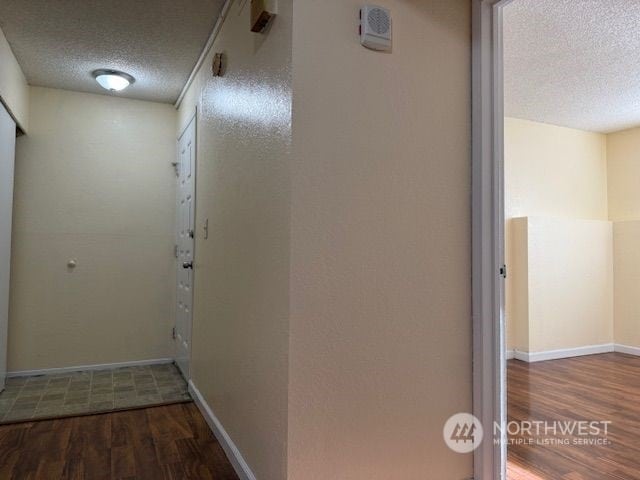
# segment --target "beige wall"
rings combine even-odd
[[[0,98],[16,121],[19,126],[26,132],[28,128],[29,88],[22,71],[1,29],[0,32]]]
[[[173,324],[174,260],[172,256],[175,203],[175,176],[170,162],[174,160],[176,113],[172,106],[95,95],[32,87],[31,92],[29,133],[17,141],[9,340],[9,370],[14,371],[160,358],[173,356],[170,333]],[[71,272],[66,265],[69,259],[77,259],[77,268]]]
[[[210,78],[210,54],[179,110],[182,127],[198,107],[198,150],[196,272],[192,377],[194,382],[258,478],[263,480],[464,478],[472,474],[472,456],[460,457],[442,443],[442,425],[452,413],[471,410],[470,240],[470,6],[467,0],[386,2],[394,11],[394,54],[373,53],[360,46],[354,31],[359,2],[332,0],[328,2],[279,2],[276,22],[266,36],[248,33],[248,9],[235,1],[212,51],[225,52],[228,63],[224,78]],[[208,218],[210,237],[204,240],[201,226]],[[424,61],[415,62],[418,49]],[[292,88],[294,113],[290,111]]]
[[[526,255],[526,261],[517,263],[526,265],[527,273],[526,289],[522,289],[522,283],[517,282],[513,294],[520,299],[528,297],[528,334],[519,333],[518,340],[528,340],[528,344],[515,343],[514,347],[519,351],[534,352],[607,344],[613,343],[613,231],[611,222],[605,221],[562,218],[527,217],[514,222],[519,232],[522,222],[526,221],[526,236],[516,235],[518,239],[526,241],[513,245],[519,256]],[[516,316],[515,321],[519,328],[527,325]],[[518,277],[524,273],[519,270]]]
[[[608,220],[607,193],[607,139],[606,135],[512,118],[505,118],[505,217],[542,216]]]
[[[289,430],[289,479],[389,480],[462,479],[472,475],[472,457],[455,454],[442,441],[442,425],[451,414],[471,410],[470,173],[470,2],[464,0],[440,1],[434,0],[380,1],[392,10],[394,25],[393,54],[370,52],[358,44],[357,13],[362,3],[354,0],[306,1],[294,3],[293,61],[294,96],[293,125]]]
[[[227,72],[223,78],[210,79],[208,58],[179,110],[183,126],[198,105],[198,149],[196,279],[193,357],[193,380],[259,479],[393,478],[464,477],[471,474],[471,457],[462,458],[447,449],[441,439],[441,427],[450,414],[471,409],[470,247],[469,82],[470,33],[468,1],[392,3],[397,30],[393,55],[377,54],[359,46],[352,30],[360,3],[332,1],[296,3],[293,27],[297,50],[291,67],[291,2],[279,2],[277,19],[267,37],[248,33],[248,12],[235,2],[213,49],[228,54]],[[295,81],[293,154],[291,160],[291,72]],[[424,63],[415,63],[416,43],[425,55]],[[203,240],[202,223],[208,218],[211,236]],[[437,73],[429,66],[438,61]]]
[[[608,189],[609,214],[611,221],[625,221],[640,220],[640,128],[635,128],[607,135]]]
[[[628,346],[640,347],[640,221],[623,221],[614,223],[614,261],[615,283],[614,304],[615,308],[614,335],[616,343]]]
[[[640,297],[638,288],[640,276],[640,258],[638,246],[640,242],[640,186],[638,180],[640,176],[640,127],[607,135],[609,203],[609,216],[615,221],[614,228],[615,313],[615,337],[616,343],[629,346],[640,347]]]
[[[289,254],[291,106],[291,56],[292,0],[280,0],[278,14],[267,35],[250,33],[250,2],[234,2],[212,50],[180,107],[180,125],[184,126],[198,107],[197,221],[192,366],[192,379],[259,480],[280,480],[286,478],[289,275]],[[210,69],[212,52],[224,52],[228,61],[224,77],[212,78]],[[202,227],[206,218],[209,222],[209,238],[204,240]]]
[[[509,234],[507,245],[509,249],[509,257],[506,296],[509,300],[507,304],[509,308],[507,317],[508,349],[512,350],[516,349],[528,352],[530,343],[529,306],[529,242],[528,221],[527,217],[512,218],[509,222]]]
[[[530,351],[576,346],[576,342],[580,337],[582,345],[607,343],[605,334],[595,335],[593,328],[581,324],[579,328],[572,322],[565,322],[566,328],[575,328],[575,333],[568,337],[547,327],[537,340],[534,334],[535,326],[530,310],[523,309],[523,304],[534,303],[532,290],[524,297],[520,262],[532,249],[522,250],[521,226],[509,218],[521,215],[538,215],[598,219],[608,218],[613,221],[612,257],[614,276],[614,314],[612,320],[613,341],[618,344],[640,347],[640,302],[637,287],[640,270],[636,246],[640,240],[640,196],[636,181],[640,174],[640,128],[603,135],[513,119],[505,119],[505,195],[507,226],[507,263],[511,266],[507,284],[508,347]],[[564,292],[560,285],[555,286],[569,299],[586,292],[578,280],[574,289]],[[547,318],[554,319],[556,304],[540,306],[540,311],[549,310]],[[530,323],[524,321],[526,313]]]
[[[607,139],[605,135],[512,118],[505,118],[505,153],[504,168],[505,182],[506,262],[512,272],[507,276],[506,293],[507,347],[512,350],[516,343],[515,319],[518,300],[514,296],[517,273],[513,271],[517,254],[514,250],[514,233],[511,219],[515,217],[538,216],[601,220],[608,220],[607,177]]]

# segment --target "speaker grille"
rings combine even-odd
[[[383,10],[379,8],[375,8],[370,10],[368,14],[368,23],[373,32],[378,35],[383,35],[387,33],[390,28],[390,19],[387,13]]]

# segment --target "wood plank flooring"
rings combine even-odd
[[[174,405],[86,416],[0,426],[0,479],[39,480],[63,479],[110,480],[142,480],[183,479],[238,480],[236,475],[223,450],[193,403]]]
[[[43,479],[132,480],[189,479],[238,480],[221,447],[193,403],[175,405],[88,416],[0,426],[0,479]],[[579,446],[513,445],[508,448],[508,480],[640,480],[640,357],[611,353],[529,364],[517,361],[508,361],[508,420],[606,420],[612,422],[609,436],[611,445]]]
[[[606,420],[612,422],[609,428],[610,445],[577,446],[573,445],[509,445],[508,450],[508,480],[640,480],[640,357],[614,353],[534,363],[527,363],[515,360],[508,361],[508,421],[537,420]]]

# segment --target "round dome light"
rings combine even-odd
[[[105,89],[111,91],[120,91],[126,88],[131,84],[135,82],[135,79],[130,75],[120,71],[103,69],[93,71],[93,75],[97,82]]]

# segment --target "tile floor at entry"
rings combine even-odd
[[[6,388],[0,395],[0,423],[87,414],[137,407],[177,403],[191,400],[186,383],[176,366],[172,364],[134,366],[103,370],[83,371],[25,377],[15,377],[7,379]]]

